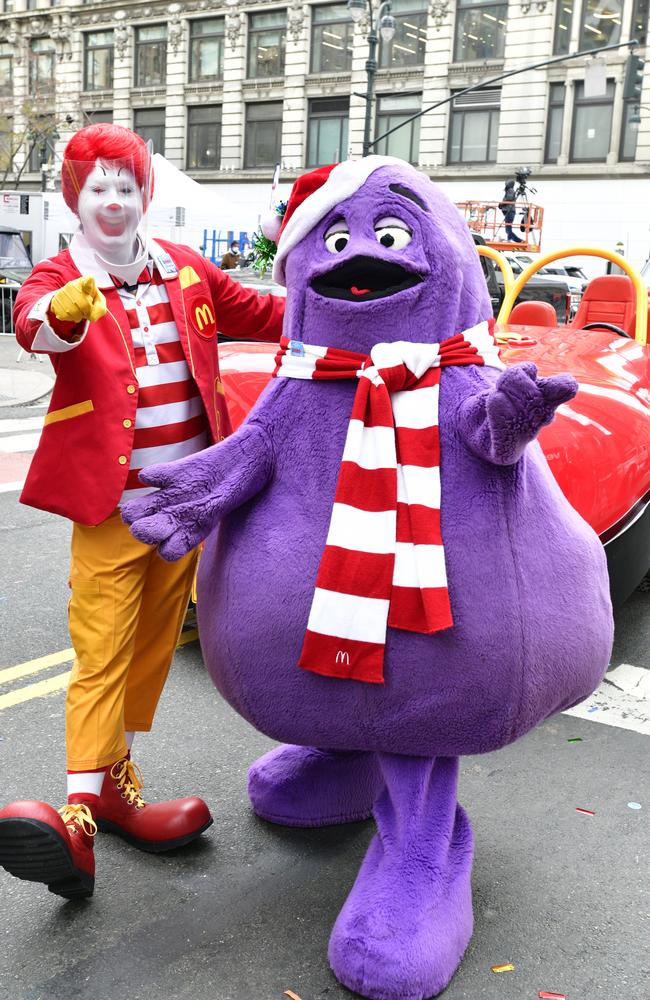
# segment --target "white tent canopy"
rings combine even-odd
[[[222,234],[224,238],[231,232],[236,239],[242,231],[251,236],[258,227],[260,215],[268,208],[270,192],[270,176],[268,185],[257,183],[246,185],[240,183],[200,184],[188,176],[159,154],[154,154],[154,191],[148,219],[149,230],[152,235],[187,243],[195,248],[202,244],[205,229],[211,238],[212,231]]]

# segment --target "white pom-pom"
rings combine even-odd
[[[282,218],[275,210],[269,210],[261,216],[260,226],[262,233],[270,240],[277,243],[282,223]]]

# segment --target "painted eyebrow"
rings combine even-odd
[[[428,210],[424,201],[416,194],[402,184],[395,183],[389,185],[389,189],[393,192],[406,197],[420,207],[423,211],[427,212]]]

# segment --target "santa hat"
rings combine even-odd
[[[350,160],[321,167],[299,177],[293,185],[287,207],[276,237],[271,235],[272,228],[269,224],[270,220],[265,220],[264,234],[277,242],[278,248],[273,267],[273,279],[285,286],[285,257],[313,228],[332,209],[358,191],[375,170],[388,166],[397,166],[417,176],[419,172],[409,164],[395,157],[372,155],[356,161]]]

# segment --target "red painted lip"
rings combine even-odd
[[[110,218],[98,217],[97,220],[100,228],[105,235],[120,235],[125,229],[124,221],[121,216],[116,218]]]

